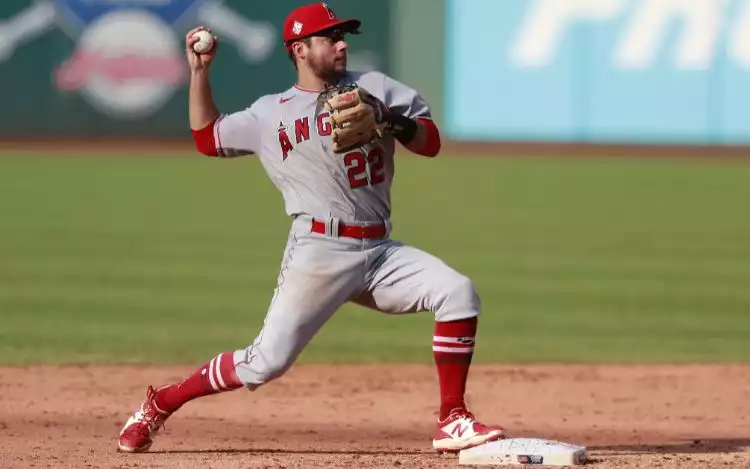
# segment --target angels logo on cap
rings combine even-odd
[[[290,12],[285,21],[283,30],[284,34],[283,39],[288,48],[293,42],[302,38],[311,36],[317,33],[335,28],[338,28],[347,33],[357,34],[361,24],[360,20],[354,19],[347,19],[341,20],[326,3],[318,2],[304,5],[297,8]],[[304,35],[302,32],[302,25],[304,25]]]
[[[323,3],[322,6],[324,7],[328,14],[328,18],[332,20],[336,20],[338,19],[334,11],[325,3]]]

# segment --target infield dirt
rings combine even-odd
[[[218,467],[242,468],[271,467],[301,468],[322,467],[458,467],[457,458],[437,455],[430,450],[437,399],[437,382],[433,367],[417,365],[376,365],[350,366],[296,365],[287,375],[253,393],[243,390],[190,402],[171,418],[149,453],[136,455],[116,452],[116,440],[123,421],[140,405],[146,386],[175,381],[191,371],[192,367],[91,366],[0,368],[0,432],[3,436],[0,451],[0,468],[50,467],[151,468]],[[592,460],[590,467],[677,468],[750,467],[750,365],[627,366],[623,365],[481,365],[473,367],[467,396],[471,408],[483,422],[503,424],[510,435],[557,439],[588,446]]]

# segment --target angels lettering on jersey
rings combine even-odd
[[[286,160],[289,154],[294,148],[294,146],[309,140],[311,128],[311,118],[307,116],[295,119],[292,127],[286,125],[283,121],[279,123],[278,132],[278,139],[283,160]],[[332,125],[330,121],[330,112],[323,112],[312,118],[315,121],[314,128],[318,136],[330,136],[332,133]],[[290,132],[292,135],[290,139]]]
[[[383,158],[384,150],[377,141],[350,150],[340,154],[346,170],[346,176],[352,189],[379,184],[387,180],[384,168],[385,162]],[[282,120],[277,128],[279,148],[284,162],[290,154],[296,146],[310,140],[312,131],[321,138],[331,136],[333,129],[328,110],[311,116],[297,117],[292,125],[286,125]],[[283,97],[280,102],[284,101]]]
[[[368,144],[340,153],[334,152],[331,138],[333,130],[331,113],[317,103],[319,92],[292,87],[282,92],[260,97],[248,108],[229,114],[222,115],[213,129],[219,155],[226,157],[256,154],[273,184],[283,195],[286,213],[290,215],[305,214],[320,218],[334,217],[346,222],[364,222],[390,219],[390,188],[394,172],[395,141],[391,135]],[[356,83],[382,101],[394,112],[413,118],[431,118],[430,110],[427,104],[415,90],[379,72],[373,71],[364,73],[349,72],[341,84]]]

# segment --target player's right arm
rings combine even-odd
[[[247,109],[227,115],[221,114],[213,99],[209,71],[216,54],[218,46],[218,38],[214,37],[214,48],[207,53],[199,54],[193,50],[193,45],[199,40],[192,37],[196,32],[207,28],[199,27],[188,32],[186,38],[186,50],[190,73],[189,106],[189,118],[191,130],[198,151],[208,156],[235,157],[255,153],[258,145],[257,119],[251,107]]]

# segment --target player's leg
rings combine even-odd
[[[394,241],[379,247],[367,280],[367,291],[357,298],[356,302],[386,313],[399,314],[429,311],[434,314],[433,353],[439,379],[440,395],[440,406],[438,431],[433,442],[435,449],[450,451],[462,449],[502,437],[502,428],[495,426],[486,426],[476,421],[465,405],[464,396],[475,344],[478,319],[481,309],[480,299],[471,280],[436,257],[420,250]]]
[[[446,418],[452,410],[464,406],[465,385],[473,353],[478,319],[481,308],[480,299],[470,279],[449,266],[437,257],[415,248],[392,242],[380,250],[367,279],[367,291],[355,301],[384,313],[400,314],[429,311],[435,315],[433,350],[440,380],[441,398],[440,418]]]
[[[122,451],[135,452],[146,451],[165,420],[187,402],[200,397],[247,387],[252,390],[282,375],[292,364],[310,340],[339,307],[361,288],[361,275],[352,275],[352,271],[360,272],[364,254],[346,249],[346,244],[303,235],[291,237],[288,243],[278,280],[278,284],[261,330],[251,347],[219,354],[180,382],[154,390],[149,386],[146,400],[141,407],[128,421],[120,434],[119,447]]]

